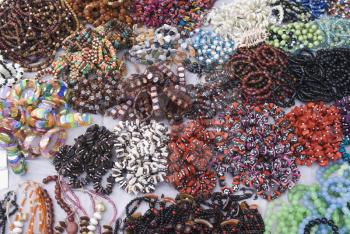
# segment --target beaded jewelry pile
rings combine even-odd
[[[282,9],[276,6],[271,6],[269,3],[274,1],[268,0],[253,0],[249,1],[241,0],[237,0],[232,3],[224,5],[218,8],[214,8],[207,16],[207,22],[214,27],[214,31],[219,35],[225,38],[233,40],[237,43],[237,47],[249,47],[254,46],[264,41],[267,35],[266,29],[271,24],[280,24],[284,18],[279,15],[275,17],[270,13],[274,10],[278,10]]]
[[[0,234],[118,234],[327,234],[350,234],[350,0],[16,0],[0,0]]]
[[[167,127],[153,120],[148,124],[142,123],[138,120],[134,121],[121,122],[113,129],[117,137],[114,144],[114,148],[116,155],[116,160],[113,167],[113,176],[116,182],[120,184],[120,187],[130,193],[136,194],[140,192],[143,193],[149,193],[154,191],[157,184],[164,181],[166,173],[167,166],[166,166],[168,154],[167,144],[168,140],[167,131],[168,131]]]

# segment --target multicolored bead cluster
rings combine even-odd
[[[120,0],[0,0],[0,187],[12,187],[0,202],[0,234],[78,234],[156,234],[205,234],[271,234],[350,233],[350,31],[349,2],[337,0]],[[87,127],[79,133],[68,130],[76,127]],[[116,203],[125,211],[118,214]],[[289,203],[283,202],[285,193]],[[41,155],[44,159],[32,161]],[[264,215],[267,202],[269,211]],[[27,172],[29,176],[19,177]]]

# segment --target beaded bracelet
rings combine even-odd
[[[310,21],[312,18],[311,12],[307,9],[303,7],[300,3],[294,1],[284,0],[277,0],[271,5],[280,7],[283,9],[280,11],[272,11],[272,14],[279,14],[283,13],[283,17],[282,23],[288,23],[300,21],[305,22]]]
[[[194,0],[190,2],[183,0],[172,1],[170,0],[137,0],[133,2],[133,11],[132,16],[134,21],[150,27],[159,27],[165,24],[172,25],[176,25],[185,34],[190,31],[196,28],[201,26],[202,19],[208,9],[210,9],[217,0]]]
[[[123,82],[122,87],[120,90],[120,102],[114,107],[110,109],[107,114],[114,118],[127,119],[134,119],[147,120],[152,118],[159,119],[168,119],[175,122],[181,121],[184,114],[190,107],[192,103],[186,89],[185,72],[184,67],[180,66],[177,69],[177,76],[164,64],[156,64],[158,65],[149,66],[143,74],[134,74]]]
[[[109,175],[107,179],[107,184],[104,189],[101,184],[103,177],[113,166],[114,157],[113,156],[113,147],[116,137],[112,132],[103,127],[97,125],[93,125],[87,129],[86,133],[75,139],[75,144],[72,146],[64,145],[55,156],[53,163],[58,174],[68,179],[68,184],[74,188],[80,188],[92,183],[96,193],[103,194],[111,194],[115,181],[112,175]],[[85,177],[80,176],[86,173]]]
[[[346,217],[350,212],[345,205],[349,199],[348,193],[341,192],[349,189],[348,182],[344,179],[349,177],[350,173],[350,169],[348,165],[344,164],[344,161],[340,160],[334,163],[331,163],[326,167],[319,168],[316,173],[316,177],[321,184],[303,185],[298,185],[293,188],[288,195],[289,203],[282,206],[278,203],[272,203],[268,209],[269,216],[266,229],[267,233],[274,231],[284,233],[304,233],[304,229],[305,227],[313,217],[320,218],[324,217],[329,220],[329,223],[339,227],[339,230],[335,228],[334,231],[340,231],[336,233],[347,233],[350,227],[350,220]],[[286,224],[278,222],[272,230],[272,225],[276,222],[278,218],[286,219]],[[322,225],[321,228],[320,233],[329,233],[329,229]],[[272,208],[277,205],[279,205],[280,209],[272,213]],[[314,225],[312,222],[307,229]]]
[[[131,10],[132,6],[132,1],[128,0],[120,0],[122,1],[110,0],[103,1],[97,0],[67,0],[67,1],[79,18],[96,27],[109,21],[109,20],[116,19],[130,25],[132,24],[132,18],[129,14]]]
[[[328,102],[339,99],[350,93],[349,87],[350,80],[348,59],[350,55],[350,50],[343,48],[320,50],[315,54],[308,50],[301,50],[296,54],[289,57],[289,70],[293,76],[297,77],[300,82],[296,89],[296,98],[304,102],[315,101],[323,101]]]
[[[328,1],[324,0],[293,0],[291,1],[296,2],[302,4],[305,8],[310,10],[312,15],[314,18],[318,18],[325,14],[328,7]]]
[[[10,191],[6,193],[4,197],[0,202],[0,220],[1,232],[2,234],[6,234],[6,226],[9,221],[9,217],[10,219],[18,210],[18,205],[16,201],[17,200],[17,196],[15,192],[14,191]]]
[[[307,48],[312,49],[319,47],[323,43],[325,39],[325,34],[316,23],[312,22],[305,23],[301,22],[294,22],[296,23],[287,24],[280,26],[272,26],[269,30],[269,37],[267,43],[284,50],[293,52],[299,49]]]
[[[265,216],[266,218],[265,225],[265,234],[272,233],[297,233],[299,223],[301,223],[305,217],[306,217],[310,214],[309,210],[299,203],[301,199],[307,191],[312,189],[312,186],[309,187],[305,185],[299,184],[292,189],[288,192],[288,199],[289,203],[284,202],[280,200],[276,200],[268,205],[267,212]],[[277,210],[273,208],[280,208]]]
[[[151,65],[158,62],[169,62],[173,60],[180,60],[181,54],[184,54],[187,49],[187,45],[186,40],[181,38],[177,28],[166,24],[154,29],[147,29],[139,30],[142,32],[136,36],[136,41],[137,41],[127,53],[127,55],[131,61],[147,65]],[[138,31],[137,29],[133,31]]]
[[[45,83],[40,83],[35,80],[22,80],[11,89],[6,99],[1,100],[1,115],[2,121],[3,143],[8,153],[8,159],[13,170],[19,174],[23,174],[26,170],[23,156],[29,157],[41,155],[48,157],[52,156],[64,142],[66,138],[66,128],[74,126],[83,126],[91,123],[91,116],[87,115],[81,115],[69,113],[65,104],[68,97],[67,85],[62,82],[48,81]],[[65,107],[64,111],[61,110]],[[73,118],[69,117],[73,115]]]
[[[292,124],[282,119],[283,111],[278,107],[272,104],[266,104],[259,106],[254,106],[244,105],[234,102],[224,113],[222,117],[222,127],[228,134],[228,138],[224,145],[218,148],[216,156],[212,163],[216,171],[219,178],[219,183],[224,193],[238,192],[240,183],[255,190],[258,196],[268,200],[275,199],[287,190],[293,187],[300,177],[300,173],[292,157],[293,153],[292,149],[296,146],[297,139],[293,131]],[[226,186],[225,177],[226,173],[233,175],[232,186]],[[274,120],[274,124],[268,124],[269,117]]]
[[[350,18],[350,4],[348,1],[338,0],[330,0],[329,3],[327,10],[328,15],[331,15],[344,18]]]
[[[322,33],[325,38],[324,43],[320,45],[322,49],[323,48],[345,47],[349,47],[350,46],[349,39],[349,32],[350,32],[349,28],[350,22],[346,19],[339,18],[333,17],[323,17],[314,21],[318,26],[323,33]]]
[[[239,0],[232,3],[223,5],[219,8],[215,8],[207,15],[207,22],[214,27],[214,31],[223,38],[227,38],[235,41],[237,47],[250,47],[258,44],[264,41],[266,37],[266,28],[272,23],[281,23],[283,19],[280,14],[278,20],[270,13],[274,10],[279,10],[281,9],[275,6],[270,6],[268,0],[257,0],[249,1]]]
[[[309,103],[305,106],[292,108],[292,111],[286,114],[285,119],[289,120],[295,127],[295,132],[298,137],[298,145],[303,148],[302,151],[299,151],[295,162],[299,165],[304,165],[311,166],[315,161],[321,166],[326,166],[331,161],[335,161],[341,158],[341,154],[338,152],[342,137],[340,121],[340,117],[337,108],[334,106],[329,107],[322,103],[318,104],[313,103]],[[315,126],[319,126],[316,129]]]
[[[201,29],[197,29],[189,34],[192,36],[191,45],[195,50],[195,54],[194,58],[189,58],[190,62],[187,60],[183,63],[188,70],[192,72],[198,73],[203,70],[208,71],[216,68],[222,66],[225,62],[229,60],[230,56],[234,53],[235,45],[234,41],[228,39],[224,40],[213,32],[208,31],[204,31]],[[191,59],[196,61],[194,64]],[[198,67],[193,66],[198,66]]]
[[[331,227],[332,231],[333,234],[339,234],[338,229],[338,228],[334,223],[332,220],[329,220],[325,218],[323,218],[319,216],[312,216],[305,218],[301,224],[299,225],[299,229],[298,234],[310,234],[313,227],[319,225],[327,225]]]
[[[0,55],[0,88],[4,87],[2,86],[7,86],[11,87],[17,83],[17,82],[23,78],[23,69],[19,64],[6,61],[3,57],[4,56]]]
[[[79,23],[76,17],[64,0],[60,1],[54,1],[44,0],[39,2],[35,1],[20,1],[5,0],[1,2],[0,8],[1,24],[2,24],[0,40],[0,54],[2,54],[8,59],[21,65],[25,71],[36,71],[44,69],[53,61],[56,51],[61,45],[62,41],[70,34],[79,28]]]
[[[186,112],[185,116],[190,119],[207,118],[213,118],[219,113],[223,111],[231,103],[236,100],[242,100],[241,94],[239,91],[239,83],[234,75],[229,72],[225,70],[223,71],[219,71],[207,74],[205,77],[206,82],[187,86],[188,93],[190,94],[192,101],[192,105],[190,109]]]
[[[343,135],[343,139],[341,145],[340,143],[339,151],[342,155],[343,160],[348,161],[349,161],[350,157],[350,152],[349,154],[346,150],[346,146],[350,145],[350,97],[348,96],[336,101],[335,104],[337,107],[341,116],[342,129]]]
[[[211,126],[215,123],[198,120],[196,121],[192,121],[185,125],[176,125],[172,126],[171,136],[169,145],[168,172],[167,181],[172,184],[181,192],[190,194],[196,196],[200,194],[204,196],[208,195],[214,189],[216,182],[216,180],[214,171],[210,169],[210,162],[213,155],[212,148],[219,145],[227,138],[227,134],[222,131],[207,130],[206,128]]]
[[[168,150],[166,146],[168,141],[167,131],[168,130],[166,126],[153,120],[148,124],[137,121],[128,121],[124,122],[120,121],[114,129],[114,132],[117,136],[114,145],[114,150],[117,158],[112,169],[115,182],[119,183],[121,188],[130,193],[136,194],[140,192],[145,193],[153,192],[157,184],[164,181],[166,173],[167,165]]]
[[[158,232],[163,233],[167,232],[172,233],[238,233],[246,234],[251,233],[264,233],[264,223],[256,205],[249,205],[245,202],[239,202],[248,198],[252,194],[245,194],[241,196],[227,195],[220,193],[213,193],[207,201],[199,197],[195,198],[187,194],[179,194],[175,199],[164,196],[160,197],[154,194],[147,194],[142,197],[134,198],[126,207],[126,217],[123,221],[121,230],[132,233],[139,233],[141,230],[147,233]],[[137,212],[137,208],[143,203],[148,204],[149,208],[144,214]]]
[[[225,64],[225,70],[236,78],[241,88],[242,97],[245,102],[258,104],[268,102],[273,102],[280,106],[291,106],[294,102],[295,90],[299,80],[287,70],[288,64],[287,55],[280,50],[266,44],[262,44],[254,49],[240,49],[237,54],[233,55],[227,64]]]

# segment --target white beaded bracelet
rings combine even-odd
[[[282,17],[283,13],[279,14],[277,19],[272,13],[272,10],[279,11],[282,9],[276,6],[270,6],[275,0],[252,0],[248,1],[244,0],[236,0],[232,3],[226,4],[218,8],[213,8],[206,18],[206,23],[212,25],[216,33],[222,37],[235,41],[238,47],[253,46],[265,40],[267,35],[266,31],[268,26],[272,24],[278,24],[282,22]]]
[[[11,86],[15,84],[20,80],[23,78],[23,73],[24,73],[23,69],[19,64],[6,61],[3,57],[4,56],[0,55],[0,88],[6,85],[9,86]]]
[[[169,139],[168,132],[168,128],[163,124],[152,120],[149,124],[137,120],[133,121],[120,121],[114,130],[117,137],[115,144],[116,161],[113,168],[113,176],[122,189],[129,193],[137,194],[140,193],[148,193],[154,191],[156,185],[160,182],[164,181],[166,175],[168,151],[167,144]]]

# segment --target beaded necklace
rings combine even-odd
[[[38,183],[31,181],[27,181],[20,185],[17,194],[21,194],[23,197],[19,203],[19,207],[17,213],[16,211],[15,219],[10,226],[10,233],[19,234],[24,232],[25,224],[29,220],[29,224],[27,228],[27,233],[53,233],[54,218],[53,207],[52,201],[47,191],[41,187]],[[39,221],[39,224],[35,226],[35,222],[38,217]],[[22,194],[18,192],[22,190]]]
[[[1,22],[0,53],[10,60],[20,64],[25,70],[32,71],[38,71],[44,69],[53,61],[56,51],[61,45],[64,38],[79,28],[79,23],[76,17],[64,0],[56,1],[45,0],[41,1],[17,0],[5,0],[1,2],[0,9]]]

